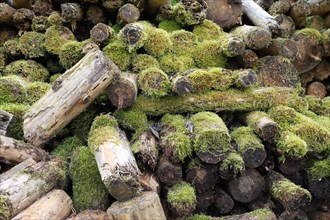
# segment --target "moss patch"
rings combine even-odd
[[[308,150],[308,146],[306,142],[296,135],[294,133],[286,131],[283,131],[280,136],[279,140],[276,143],[276,150],[281,154],[284,156],[287,156],[294,159],[298,159],[303,158],[306,154]]]
[[[5,103],[15,103],[13,102],[21,103],[25,101],[27,96],[27,93],[26,82],[17,76],[9,75],[10,76],[0,77],[0,105],[4,104]]]
[[[26,58],[35,58],[42,57],[44,56],[46,52],[45,43],[45,36],[44,34],[32,31],[33,32],[24,32],[24,33],[19,39],[18,47],[19,49]]]
[[[279,180],[273,183],[275,184],[272,185],[271,192],[272,196],[276,199],[279,199],[283,197],[289,197],[287,198],[294,197],[295,197],[296,194],[302,195],[306,194],[309,198],[310,201],[312,197],[310,192],[307,190],[301,187],[286,179],[282,179],[284,180]]]
[[[172,44],[168,33],[164,30],[155,28],[151,28],[148,32],[148,37],[146,42],[145,43],[144,48],[147,53],[155,57],[158,57],[162,55],[168,50],[171,48]]]
[[[51,85],[47,83],[41,82],[33,82],[27,84],[27,91],[28,97],[27,95],[27,100],[26,100],[29,105],[31,105],[41,98],[51,87]]]
[[[127,111],[123,110],[116,110],[114,113],[114,117],[118,120],[119,124],[126,129],[128,129],[136,132],[139,131],[146,130],[148,127],[148,122],[147,115],[140,111],[131,110]]]
[[[84,55],[83,50],[83,42],[71,41],[67,41],[61,48],[59,54],[59,61],[62,66],[66,69],[68,69],[72,67],[74,65],[81,59],[82,59]]]
[[[45,46],[47,51],[52,54],[59,55],[61,49],[61,45],[63,45],[68,41],[76,40],[75,39],[75,37],[73,33],[66,27],[58,25],[54,25],[56,26],[51,26],[48,28],[47,29],[45,35]]]
[[[173,52],[178,55],[183,56],[191,56],[195,51],[196,46],[197,42],[196,36],[191,32],[184,30],[176,30],[178,31],[174,31],[170,34],[170,38],[173,43]]]
[[[230,153],[229,153],[227,157],[220,163],[219,170],[224,172],[229,170],[234,172],[236,174],[244,170],[245,168],[245,166],[243,158],[238,154],[234,152]]]
[[[254,150],[255,149],[264,149],[264,147],[261,141],[258,136],[254,133],[253,129],[249,127],[240,127],[236,129],[231,133],[231,139],[235,141],[237,143],[238,147],[238,152],[241,154],[250,149]]]
[[[308,179],[311,181],[318,181],[322,179],[322,178],[329,177],[330,175],[330,159],[329,157],[325,159],[320,161],[316,161],[311,167],[307,169]]]
[[[215,23],[211,20],[207,20],[207,19],[200,24],[195,26],[193,30],[193,33],[198,37],[196,38],[200,41],[209,40],[215,40],[220,39],[220,38],[224,33],[222,29]]]
[[[185,182],[180,182],[169,189],[167,196],[167,200],[171,207],[173,209],[177,212],[180,213],[180,211],[189,210],[194,210],[197,202],[196,196],[195,189]]]
[[[199,42],[198,44],[197,44],[195,53],[193,55],[194,61],[195,59],[196,64],[199,68],[220,67],[224,67],[224,66],[227,61],[227,60],[222,54],[221,44],[220,41],[212,40],[208,41]]]
[[[170,33],[174,31],[182,29],[182,26],[175,21],[173,20],[163,20],[159,23],[158,28],[159,28],[164,30]]]
[[[133,59],[132,63],[133,67],[133,71],[138,73],[146,69],[154,67],[159,68],[159,64],[155,57],[150,56],[152,55],[144,54],[137,54]]]
[[[190,56],[179,56],[174,53],[170,52],[168,52],[159,58],[160,68],[168,74],[169,74],[181,72],[181,73],[190,69],[195,68],[195,64],[194,59]]]
[[[11,218],[9,218],[10,216],[10,209],[7,199],[7,197],[3,195],[0,195],[0,218],[6,220]]]

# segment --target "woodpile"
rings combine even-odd
[[[58,0],[1,0],[0,5],[0,219],[105,219],[187,219],[194,220],[223,219],[227,220],[330,219],[330,3],[326,0],[103,0],[68,1]]]

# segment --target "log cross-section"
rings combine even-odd
[[[31,107],[30,111],[25,115],[24,126],[24,138],[37,147],[41,147],[61,130],[66,125],[89,105],[111,82],[115,75],[119,74],[119,68],[113,63],[99,50],[93,49],[75,65],[55,81],[51,89]]]

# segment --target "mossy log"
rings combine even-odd
[[[255,50],[259,50],[265,48],[270,43],[271,39],[271,33],[266,29],[260,27],[254,26],[245,25],[234,28],[230,33],[243,39],[244,43],[245,43],[246,47]]]
[[[286,38],[276,38],[272,39],[269,45],[263,49],[262,48],[261,53],[274,56],[278,55],[291,59],[295,59],[295,58],[297,55],[298,51],[296,43],[292,39]]]
[[[288,157],[285,157],[285,159],[283,162],[279,157],[278,165],[277,163],[277,168],[279,169],[281,173],[285,175],[288,174],[290,175],[291,174],[297,173],[305,168],[306,164],[306,160],[303,158],[296,159]]]
[[[86,10],[86,17],[88,21],[95,25],[99,23],[106,23],[107,17],[106,18],[106,13],[104,9],[100,4],[95,5],[93,4],[88,5],[88,6]]]
[[[224,158],[219,164],[219,174],[222,179],[226,180],[230,180],[235,178],[239,176],[245,169],[245,165],[243,157],[238,153],[236,151],[232,150],[232,152],[227,153]]]
[[[109,43],[110,39],[115,36],[115,31],[109,26],[103,23],[98,23],[91,29],[90,34],[91,40],[98,44],[104,44]]]
[[[170,5],[171,3],[171,1],[169,0],[145,0],[146,2],[146,13],[153,16],[157,13],[160,7],[160,6],[165,5]]]
[[[108,208],[107,212],[110,220],[131,219],[150,219],[150,218],[154,219],[165,220],[166,219],[164,211],[157,193],[153,192],[143,192],[138,196],[125,202],[115,202]]]
[[[138,84],[140,89],[141,89],[144,94],[153,98],[157,98],[165,96],[169,92],[170,88],[170,83],[168,75],[165,72],[158,68],[154,67],[143,70],[139,75]]]
[[[279,25],[275,19],[264,10],[256,3],[252,0],[242,0],[243,11],[246,16],[248,17],[251,22],[257,26],[265,29],[269,31],[275,35],[277,35],[281,34],[281,30]]]
[[[300,109],[304,109],[307,107],[305,101],[300,97],[294,89],[283,87],[262,87],[260,88],[253,88],[242,91],[232,89],[224,91],[211,91],[200,94],[191,94],[179,97],[177,96],[170,96],[158,99],[152,99],[142,96],[138,96],[136,101],[132,108],[133,110],[137,110],[145,113],[149,115],[162,115],[166,113],[170,113],[174,114],[179,113],[195,112],[211,110],[216,111],[243,111],[266,110],[274,106],[281,105],[291,106]]]
[[[117,23],[123,26],[129,23],[133,23],[139,20],[140,16],[140,12],[138,8],[132,4],[127,3],[120,7],[117,14]]]
[[[50,192],[45,195],[39,199],[27,208],[14,217],[13,220],[34,219],[60,219],[58,220],[66,219],[70,214],[73,208],[71,199],[69,195],[63,190],[58,189]]]
[[[183,173],[182,172],[182,167],[181,163],[175,164],[167,157],[164,155],[162,155],[159,160],[156,172],[159,180],[162,183],[166,186],[172,186],[178,183],[182,180]]]
[[[54,136],[75,117],[81,112],[110,84],[112,80],[119,72],[118,67],[114,64],[99,50],[94,49],[87,54],[78,63],[68,70],[54,82],[51,89],[30,108],[29,112],[25,115],[24,126],[24,135],[25,139],[35,146],[39,147],[42,146]]]
[[[0,175],[0,182],[3,182],[10,178],[16,174],[20,172],[28,167],[29,167],[36,164],[36,160],[35,162],[32,158],[29,158],[27,159],[13,167],[7,171],[1,174]]]
[[[321,31],[325,30],[326,28],[325,20],[320,16],[318,15],[314,15],[306,17],[304,22],[303,27],[308,28],[313,28],[318,30]]]
[[[40,162],[32,166],[28,167],[21,171],[15,174],[10,178],[0,183],[0,207],[2,208],[1,217],[3,219],[10,219],[14,216],[37,200],[39,198],[52,189],[63,179],[62,164],[59,160],[52,160],[48,162]]]
[[[252,68],[256,64],[258,60],[258,56],[253,50],[247,49],[242,54],[238,56],[238,61],[240,65],[244,68]]]
[[[306,95],[314,96],[318,98],[323,98],[328,94],[326,86],[323,83],[319,82],[311,82],[306,88]]]
[[[267,12],[273,16],[279,14],[286,14],[290,9],[291,5],[291,1],[289,0],[280,0],[272,3]]]
[[[13,163],[19,163],[29,158],[33,159],[37,162],[48,159],[48,153],[44,150],[40,148],[35,147],[29,144],[16,140],[12,138],[0,135],[0,157],[5,159]]]
[[[328,60],[324,59],[316,66],[316,67],[308,72],[306,72],[306,74],[310,74],[312,78],[310,79],[312,80],[319,81],[319,82],[327,79],[330,75],[330,70],[329,72],[330,66],[330,62]],[[308,83],[307,81],[306,83]]]
[[[101,220],[110,220],[108,214],[106,212],[99,210],[85,210],[76,215],[66,219],[67,220],[90,220],[94,219]]]
[[[5,23],[9,24],[11,23],[13,18],[13,14],[14,14],[16,10],[9,5],[5,3],[0,3],[0,23]]]
[[[259,174],[259,172],[253,169],[247,169],[241,173],[240,177],[239,177],[228,182],[228,191],[232,198],[236,201],[244,203],[250,202],[257,198],[258,198],[264,187],[264,181],[263,177]]]
[[[199,24],[205,20],[208,7],[208,6],[205,0],[183,0],[181,1],[180,1],[172,7],[173,17],[178,23],[184,26],[188,26],[195,25]]]
[[[225,56],[230,57],[234,57],[243,54],[243,53],[245,49],[245,44],[243,40],[241,38],[227,34],[226,36],[225,34],[223,41],[221,42],[221,46],[222,52]]]
[[[243,157],[245,166],[251,168],[256,168],[260,166],[264,161],[265,160],[267,155],[264,146],[258,136],[255,134],[253,129],[249,127],[240,127],[236,129],[231,133],[231,138],[237,145],[237,152]]]
[[[219,214],[222,215],[230,213],[234,206],[234,201],[227,192],[226,192],[218,186],[218,187],[215,188],[215,195],[214,206]]]
[[[10,113],[6,111],[0,110],[0,135],[6,135],[7,130],[9,125],[10,125],[11,120],[13,119],[13,115]]]
[[[278,220],[296,219],[303,220],[307,220],[309,219],[306,213],[302,210],[295,210],[293,211],[289,210],[285,210],[285,211],[281,213],[278,217]]]
[[[311,202],[311,193],[307,190],[295,184],[280,174],[274,171],[273,171],[267,176],[266,183],[268,191],[272,196],[275,200],[279,201],[286,209],[293,210],[299,209],[301,207],[307,205]]]
[[[325,158],[327,159],[320,160],[315,162],[312,166],[307,169],[308,184],[308,188],[311,193],[317,198],[328,198],[330,195],[330,158]]]
[[[123,72],[115,79],[114,80],[106,90],[106,93],[110,100],[113,105],[120,109],[129,107],[134,104],[135,101],[137,96],[138,90],[137,82],[138,76],[137,74],[127,72]]]
[[[205,0],[205,1],[208,5],[207,15],[206,18],[211,20],[218,24],[220,27],[225,28],[229,28],[241,22],[241,18],[243,14],[242,2],[240,1],[217,0]]]
[[[102,115],[95,118],[91,128],[88,140],[88,144],[94,154],[102,180],[111,195],[119,201],[126,201],[136,196],[139,192],[139,184],[138,180],[140,172],[132,152],[131,147],[124,132],[118,128],[117,121],[111,115]]]
[[[324,53],[323,56],[326,57],[330,57],[330,29],[327,30],[322,33],[323,37],[323,40],[322,45]]]

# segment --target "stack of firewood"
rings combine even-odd
[[[326,0],[247,0],[237,1],[215,0],[87,0],[83,1],[41,0],[13,0],[0,3],[0,219],[252,219],[330,219],[330,3]]]

